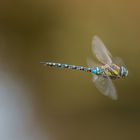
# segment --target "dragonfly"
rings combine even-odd
[[[95,35],[92,40],[92,52],[99,62],[98,63],[92,60],[93,59],[88,59],[87,62],[88,67],[72,65],[59,63],[45,61],[39,62],[42,64],[52,67],[69,69],[76,70],[78,70],[91,73],[93,76],[92,80],[94,83],[97,89],[104,95],[109,97],[114,100],[117,100],[118,98],[116,87],[112,81],[117,79],[124,78],[128,76],[128,71],[124,63],[120,57],[112,57],[111,53],[110,52],[105,45],[101,39],[96,35]]]

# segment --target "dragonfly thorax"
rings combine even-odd
[[[111,65],[106,64],[106,65],[101,66],[101,71],[102,71],[101,75],[105,78],[110,77],[108,78],[115,79],[121,78],[120,77],[120,67],[119,66],[115,64],[111,64]]]
[[[102,73],[100,73],[103,77],[107,78],[108,77],[112,79],[117,79],[122,77],[123,78],[127,76],[128,74],[128,70],[123,66],[119,66],[115,64],[112,64],[110,65],[107,64],[100,67],[101,70],[99,71]]]

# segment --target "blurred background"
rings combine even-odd
[[[79,140],[109,140],[140,139],[140,88],[139,84],[140,82],[139,70],[140,66],[139,62],[140,58],[140,2],[136,0],[131,1],[129,0],[88,0],[84,1],[76,0],[37,0],[33,1],[29,0],[20,1],[12,0],[1,0],[0,3],[0,139],[3,140]],[[92,75],[84,72],[59,69],[45,67],[38,62],[43,61],[49,61],[86,66],[86,58],[92,57],[91,46],[91,40],[94,35],[99,35],[113,55],[122,57],[129,71],[129,76],[125,79],[118,80],[114,82],[118,91],[119,101],[113,101],[109,98],[101,95],[92,82]]]

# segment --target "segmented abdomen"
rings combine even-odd
[[[92,68],[85,67],[81,66],[78,66],[66,64],[57,63],[49,62],[39,62],[41,63],[48,66],[53,67],[65,68],[68,69],[79,70],[87,72],[91,72],[92,70]]]

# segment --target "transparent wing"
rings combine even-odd
[[[96,62],[89,58],[88,57],[87,62],[88,67],[94,68],[95,67],[100,66],[100,64],[96,63]]]
[[[113,100],[117,100],[118,98],[116,90],[114,84],[113,84],[111,79],[109,78],[104,78],[100,76],[93,76],[93,82],[94,82],[96,87],[103,95],[111,97]]]
[[[113,59],[113,63],[114,63],[120,66],[125,66],[125,64],[121,58],[119,57],[114,57]]]
[[[112,58],[111,54],[107,49],[104,44],[98,36],[94,36],[92,42],[92,50],[95,55],[99,61],[103,63],[104,64],[109,64],[109,66],[112,62],[111,56]]]

